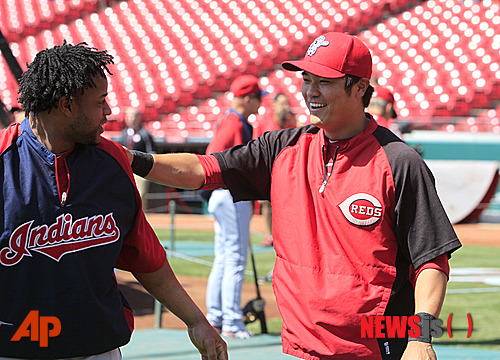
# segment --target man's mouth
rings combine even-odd
[[[327,106],[327,105],[323,103],[319,103],[311,102],[310,104],[310,108],[311,110],[315,110],[323,108]]]

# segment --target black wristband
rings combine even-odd
[[[431,332],[431,321],[436,320],[436,317],[431,314],[424,312],[420,312],[415,315],[418,316],[420,320],[419,324],[420,330],[420,336],[415,338],[409,337],[408,338],[408,342],[413,341],[417,341],[421,342],[428,343],[430,344],[432,339]]]
[[[147,176],[152,168],[154,163],[154,159],[151,154],[135,150],[131,150],[131,152],[134,156],[131,166],[134,173],[139,176],[143,177]]]

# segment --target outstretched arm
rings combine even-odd
[[[208,322],[205,316],[184,289],[175,276],[168,262],[164,262],[166,263],[158,270],[152,273],[134,273],[134,275],[144,288],[167,308],[187,325],[190,338],[195,347],[199,350],[203,360],[228,360],[227,346],[217,332]]]
[[[147,154],[143,153],[143,155],[151,156],[154,160],[153,166],[145,176],[141,175],[149,180],[165,185],[178,188],[191,189],[198,189],[202,187],[204,183],[204,173],[203,168],[198,158],[195,154],[185,153],[163,154]],[[125,147],[123,147],[132,166],[134,161],[145,162],[139,158],[134,159],[134,153]]]
[[[425,312],[437,317],[439,316],[445,295],[448,277],[443,271],[435,269],[426,269],[421,272],[416,281],[415,292],[415,313]],[[403,355],[402,360],[436,360],[437,358],[431,344],[418,341],[410,341]]]
[[[182,153],[176,154],[154,154],[154,163],[152,168],[146,178],[158,183],[174,187],[188,189],[198,189],[202,187],[204,182],[204,173],[203,168],[196,154]]]

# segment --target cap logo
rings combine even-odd
[[[329,45],[329,42],[325,40],[327,39],[323,35],[314,40],[314,41],[309,47],[307,51],[307,55],[309,56],[313,56],[316,52],[319,47],[321,46],[325,46],[325,47]]]
[[[338,205],[343,214],[349,222],[355,225],[364,226],[374,225],[382,216],[382,207],[380,202],[373,196],[365,193],[359,193],[351,196]]]

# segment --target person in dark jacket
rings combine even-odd
[[[115,268],[130,271],[147,290],[187,325],[190,338],[204,359],[228,360],[226,345],[176,278],[167,260],[165,251],[145,217],[124,147],[101,136],[111,110],[107,101],[109,67],[114,58],[105,51],[99,51],[84,44],[64,44],[40,51],[21,78],[19,101],[28,116],[21,124],[15,123],[0,132],[0,164],[2,173],[0,255],[0,358],[39,359],[95,358],[102,360],[121,359],[120,347],[128,343],[132,334],[134,321],[131,307],[119,289],[114,273]],[[39,324],[53,324],[48,336],[38,332]]]

